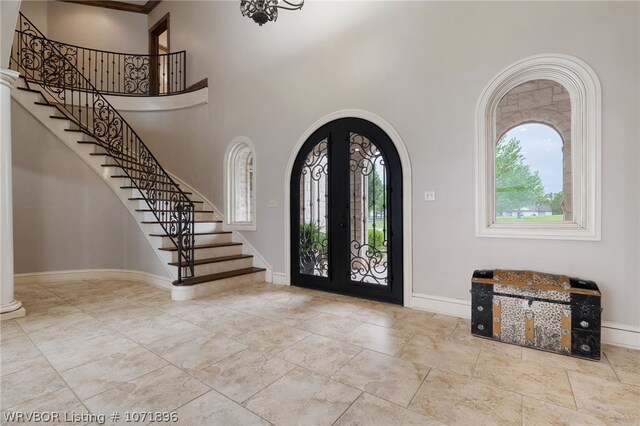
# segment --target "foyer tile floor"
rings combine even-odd
[[[0,393],[3,425],[9,412],[57,412],[64,424],[64,412],[106,414],[105,424],[125,423],[127,412],[176,412],[178,424],[189,425],[487,425],[491,424],[562,425],[640,424],[640,352],[605,345],[600,363],[531,350],[472,337],[466,320],[309,290],[264,284],[188,302],[173,302],[166,291],[135,282],[87,280],[52,284],[28,284],[16,286],[16,298],[24,303],[29,316],[0,323]],[[80,425],[100,419],[81,417]],[[121,415],[117,423],[109,416],[117,411]]]

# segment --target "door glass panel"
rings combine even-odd
[[[350,270],[352,281],[383,285],[388,285],[388,270],[387,266],[388,252],[388,245],[387,182],[388,171],[382,155],[377,146],[364,136],[356,133],[350,133],[350,249],[351,253]]]
[[[328,277],[328,247],[327,228],[328,206],[328,140],[324,139],[312,149],[306,158],[302,167],[300,179],[300,239],[299,244],[300,274]]]

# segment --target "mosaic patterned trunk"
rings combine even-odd
[[[600,293],[595,282],[570,278],[565,276],[540,273],[531,271],[478,270],[473,273],[472,284],[472,335],[557,353],[596,360],[600,359],[601,307]]]

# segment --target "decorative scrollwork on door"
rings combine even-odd
[[[329,268],[328,257],[328,243],[327,230],[328,208],[328,143],[326,139],[316,145],[307,156],[303,164],[300,177],[300,218],[299,263],[300,273],[310,275],[327,277]]]
[[[375,144],[365,136],[351,132],[350,137],[349,159],[350,179],[350,247],[351,255],[350,268],[352,281],[364,282],[373,284],[388,285],[388,232],[387,195],[387,168],[383,155]]]

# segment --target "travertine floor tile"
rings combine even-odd
[[[172,346],[157,352],[161,356],[179,368],[189,373],[195,372],[219,361],[227,357],[246,349],[247,346],[229,338],[222,336],[217,336],[212,333],[208,335],[180,342]]]
[[[114,332],[115,333],[99,336],[85,340],[76,345],[70,345],[65,342],[59,343],[54,341],[40,346],[39,347],[43,354],[58,371],[63,371],[109,355],[130,349],[138,346],[135,342]]]
[[[246,350],[231,356],[217,363],[195,373],[194,376],[226,396],[239,403],[244,401],[295,368],[295,365],[262,352],[251,349]]]
[[[54,327],[61,327],[70,325],[74,323],[88,318],[89,316],[76,307],[69,305],[56,305],[35,313],[31,313],[24,317],[16,319],[21,328],[28,334],[32,333],[45,328]]]
[[[357,388],[376,396],[406,407],[409,403],[430,369],[424,366],[365,349],[331,377],[333,379]]]
[[[344,336],[348,335],[353,330],[364,323],[359,321],[330,314],[326,313],[322,313],[317,316],[308,320],[298,322],[297,327],[298,327],[311,332],[338,340],[344,340]]]
[[[411,334],[390,328],[375,325],[367,323],[363,323],[339,339],[354,345],[391,355],[396,355],[410,339]]]
[[[480,352],[480,350],[476,348],[465,347],[464,349],[455,343],[446,341],[444,336],[437,336],[415,335],[407,344],[398,355],[398,357],[412,362],[419,363],[434,368],[455,373],[466,376],[471,376]]]
[[[481,353],[474,373],[473,378],[486,383],[559,405],[572,409],[576,408],[570,384],[565,370],[509,357],[487,353]]]
[[[240,426],[259,425],[268,426],[269,423],[240,405],[232,401],[213,390],[212,390],[183,406],[176,411],[178,419],[178,424],[189,425],[236,425]]]
[[[33,425],[46,424],[50,425],[57,424],[63,425],[76,424],[84,424],[88,423],[79,418],[80,421],[75,421],[72,413],[85,414],[90,413],[81,402],[67,387],[60,389],[43,395],[13,407],[7,411],[26,413],[47,413],[51,415],[51,421],[25,422],[8,422],[5,424]],[[54,421],[56,417],[53,415],[57,415],[58,421]],[[3,414],[3,425],[5,419]],[[87,416],[86,419],[91,419]]]
[[[249,305],[243,308],[236,308],[239,310],[248,314],[265,318],[277,322],[289,325],[294,326],[300,321],[307,320],[317,316],[321,312],[310,309],[301,308],[294,306],[272,302],[267,302],[261,304]]]
[[[185,321],[178,319],[176,321],[166,320],[167,322],[160,327],[154,328],[153,325],[157,318],[152,320],[147,321],[145,325],[150,326],[142,328],[147,332],[143,335],[141,329],[137,336],[139,343],[157,353],[162,352],[181,343],[186,343],[195,339],[212,335],[209,331]]]
[[[532,398],[524,397],[523,406],[523,426],[603,426],[607,423],[604,420],[590,414],[585,413],[572,410]]]
[[[92,408],[98,412],[168,411],[179,409],[180,424],[284,424],[331,424],[349,425],[476,424],[640,424],[640,352],[604,344],[602,362],[592,362],[472,337],[468,320],[302,288],[259,283],[186,302],[172,302],[167,291],[134,281],[114,280],[85,280],[68,282],[19,284],[15,293],[28,309],[27,317],[0,322],[0,395],[2,407],[30,411],[85,411]]]
[[[139,412],[172,411],[188,402],[209,391],[209,387],[173,366],[169,365],[156,370],[127,383],[97,395],[84,401],[85,405],[94,413],[103,413],[108,415],[115,412],[125,413],[135,411]]]
[[[81,345],[82,342],[100,336],[115,334],[114,330],[95,319],[89,316],[85,316],[81,320],[68,324],[51,327],[43,328],[29,334],[30,339],[38,346],[52,344],[56,344],[62,346],[70,346]]]
[[[355,356],[363,350],[362,348],[319,335],[311,335],[290,347],[279,353],[278,357],[322,375],[330,376],[343,366]]]
[[[268,323],[266,324],[257,324],[254,330],[235,336],[234,339],[247,345],[255,349],[270,353],[277,353],[310,335],[308,332],[282,324],[274,323]]]
[[[605,357],[601,357],[601,361],[586,360],[559,354],[551,353],[528,348],[522,348],[522,360],[526,362],[530,362],[568,370],[580,372],[610,380],[617,378],[611,366]]]
[[[26,335],[18,324],[15,319],[13,320],[4,320],[0,321],[0,345],[3,340],[13,337],[16,335],[22,335],[22,336]]]
[[[177,316],[183,319],[215,333],[229,337],[248,332],[256,328],[256,323],[264,321],[252,315],[230,309],[217,305],[209,305],[207,306],[202,306],[189,312],[183,313]]]
[[[387,327],[391,327],[405,316],[404,312],[397,310],[395,310],[391,307],[376,305],[369,306],[358,306],[346,315],[347,318],[355,319],[367,323]]]
[[[621,383],[613,380],[609,381],[570,371],[568,373],[578,410],[601,417],[618,424],[633,425],[640,425],[640,387]]]
[[[510,425],[519,424],[521,420],[522,397],[515,393],[474,381],[470,379],[451,373],[435,370],[431,370],[409,406],[410,408],[448,424],[463,425],[491,425],[496,424]]]
[[[40,365],[27,370],[23,370],[1,377],[2,382],[0,388],[0,401],[2,409],[6,409],[66,387],[64,382],[53,368],[48,365]]]
[[[166,361],[141,347],[135,347],[130,349],[88,362],[79,366],[62,372],[61,375],[74,392],[83,400],[137,378],[167,365]]]
[[[10,337],[3,339],[0,345],[0,375],[3,376],[23,370],[28,370],[40,366],[48,366],[48,362],[37,348],[25,334],[19,334],[15,333]]]
[[[323,376],[316,375],[306,370],[296,368],[248,400],[244,404],[247,408],[276,425],[292,425],[297,424],[312,425],[332,425],[346,409],[361,395],[359,390],[332,380]]]
[[[521,358],[522,348],[519,346],[479,337],[472,335],[468,326],[459,324],[451,334],[447,336],[445,340],[456,344],[463,348],[468,347],[478,349],[484,352],[490,352],[516,358]]]
[[[603,347],[603,352],[613,368],[621,382],[634,385],[640,386],[640,351],[606,344]]]
[[[428,336],[449,336],[458,325],[464,324],[461,319],[456,317],[419,311],[414,311],[406,314],[397,322],[392,326],[396,329],[411,333]]]
[[[334,425],[337,426],[388,426],[392,425],[415,426],[438,426],[445,425],[432,418],[428,417],[366,393],[363,393],[339,419]]]

